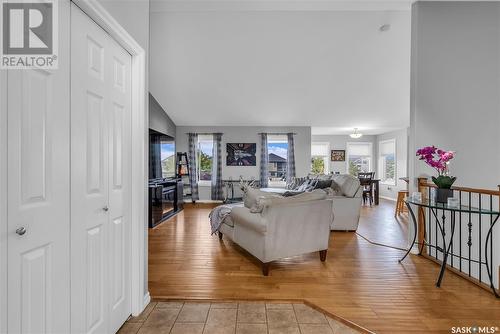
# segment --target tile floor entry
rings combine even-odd
[[[345,325],[302,303],[234,302],[151,302],[139,317],[131,317],[120,329],[119,334],[350,334],[359,332]]]

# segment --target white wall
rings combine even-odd
[[[410,11],[385,10],[267,10],[263,8],[271,2],[278,6],[300,1],[202,1],[197,3],[202,7],[223,2],[233,6],[233,10],[172,9],[176,4],[189,6],[190,1],[167,1],[172,6],[167,11],[151,13],[151,92],[177,125],[204,126],[331,126],[349,128],[366,126],[394,130],[409,125],[408,114],[399,112],[408,108],[409,92]],[[380,25],[391,24],[391,29],[385,32],[379,30]],[[247,7],[248,2],[260,8],[254,11]],[[337,1],[304,1],[310,3]],[[152,10],[159,1],[153,1]]]
[[[481,188],[495,189],[500,182],[500,94],[500,2],[418,2],[413,5],[412,18],[412,52],[410,152],[414,152],[417,148],[428,145],[456,151],[456,157],[450,165],[451,173],[458,177],[456,185]],[[435,173],[410,154],[410,176],[412,180],[421,175],[430,175]],[[498,267],[500,259],[500,229],[498,225],[494,234],[495,243],[494,250],[496,258],[493,275],[498,286]],[[473,245],[477,252],[477,243]]]
[[[198,133],[211,133],[218,132],[223,133],[222,140],[222,164],[223,162],[222,175],[223,179],[227,179],[230,177],[237,179],[242,176],[246,179],[254,178],[259,180],[260,148],[260,138],[259,133],[265,132],[268,133],[285,133],[292,132],[296,133],[294,139],[295,149],[296,171],[296,176],[305,176],[310,172],[311,146],[311,131],[310,127],[248,127],[244,126],[226,127],[197,127],[177,126],[176,149],[179,152],[188,152],[188,138],[187,133],[191,132]],[[257,143],[256,159],[257,158],[256,166],[243,167],[241,166],[226,166],[226,143]],[[199,186],[200,200],[210,200],[210,186]]]
[[[151,94],[149,94],[149,128],[164,134],[171,136],[175,138],[176,134],[176,126],[174,122],[170,118],[163,108]]]
[[[397,191],[406,189],[407,183],[398,179],[401,177],[408,176],[407,167],[408,129],[403,129],[394,131],[378,135],[365,135],[358,139],[354,139],[347,135],[312,135],[312,142],[318,142],[329,143],[331,150],[346,150],[347,142],[368,142],[372,143],[372,171],[376,171],[376,177],[379,177],[378,172],[378,143],[383,140],[396,139],[396,150],[397,168],[396,172],[397,182],[396,186],[390,185],[380,184],[380,196],[390,199],[397,199]],[[334,162],[330,161],[330,172],[347,173],[347,162]]]
[[[392,185],[380,184],[380,196],[386,198],[395,200],[397,197],[398,191],[407,189],[408,185],[405,181],[400,180],[399,178],[408,176],[408,129],[402,129],[400,130],[386,133],[376,136],[376,146],[375,150],[377,153],[377,166],[378,168],[378,146],[381,141],[395,139],[396,143],[396,185]],[[378,176],[380,178],[380,172],[377,168]]]
[[[149,56],[149,6],[150,8],[149,0],[98,0],[102,5],[143,48]]]
[[[312,135],[312,142],[326,142],[330,144],[330,150],[346,150],[347,144],[349,142],[368,142],[372,143],[372,154],[373,158],[372,163],[372,170],[376,172],[376,136],[370,135],[365,135],[358,139],[354,139],[347,135]],[[338,172],[342,174],[347,173],[347,162],[334,162],[330,161],[330,172]]]

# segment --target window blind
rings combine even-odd
[[[311,150],[311,156],[329,156],[329,144],[327,143],[312,143]]]
[[[370,143],[349,143],[348,146],[348,153],[349,155],[362,156],[371,156],[372,154],[372,148]]]

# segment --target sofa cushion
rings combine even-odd
[[[291,203],[298,203],[310,201],[321,200],[325,199],[327,196],[327,192],[321,189],[317,189],[310,192],[305,192],[289,197],[262,197],[257,200],[257,205],[250,210],[253,213],[258,213],[262,212],[265,207],[268,206]]]
[[[333,178],[334,181],[339,187],[343,195],[347,197],[354,197],[358,191],[360,187],[360,184],[359,179],[353,176],[345,174],[341,175],[335,175],[334,180]]]

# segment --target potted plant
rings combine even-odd
[[[450,162],[454,157],[454,151],[445,151],[434,146],[428,146],[417,150],[416,154],[420,160],[424,160],[427,165],[437,170],[438,176],[431,179],[437,187],[435,202],[446,203],[448,198],[453,196],[453,191],[451,188],[457,177],[449,176],[449,170],[448,166]]]

